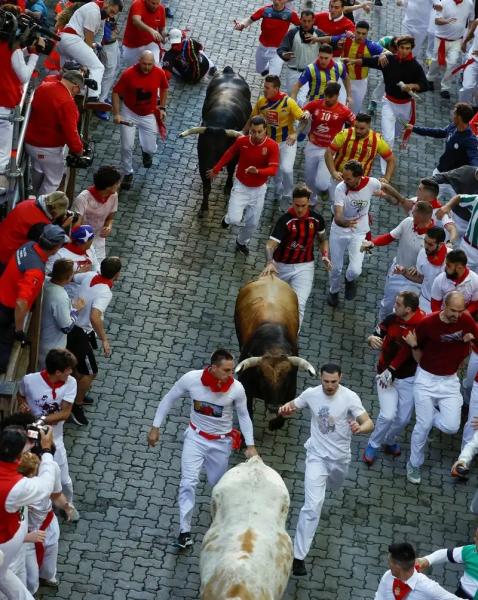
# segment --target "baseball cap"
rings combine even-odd
[[[70,239],[65,232],[61,227],[57,225],[50,224],[45,226],[41,235],[39,239],[39,243],[41,247],[47,249],[51,249],[57,245],[66,243],[70,241]]]
[[[169,35],[169,40],[171,44],[176,44],[181,42],[182,40],[182,31],[176,28],[174,28],[170,30]]]
[[[84,76],[82,72],[78,70],[70,70],[63,73],[62,78],[63,79],[77,85],[82,86],[83,86],[85,82],[84,80]]]
[[[87,242],[95,236],[92,226],[88,225],[82,225],[72,229],[70,235],[72,242],[77,245],[82,244]]]
[[[55,212],[55,217],[63,216],[66,212],[68,208],[69,204],[69,200],[67,196],[64,192],[59,191],[55,191],[45,196],[45,206],[49,213],[52,208]]]

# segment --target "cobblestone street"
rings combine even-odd
[[[177,494],[183,433],[188,421],[188,400],[171,411],[156,449],[147,448],[146,437],[160,397],[186,370],[202,367],[216,346],[226,346],[239,354],[232,315],[238,289],[259,274],[264,264],[263,247],[279,211],[269,192],[260,228],[247,259],[234,253],[234,235],[219,226],[225,209],[222,174],[213,185],[208,217],[197,219],[201,196],[196,154],[196,135],[180,140],[177,133],[199,123],[207,80],[195,87],[173,82],[168,107],[168,139],[160,147],[151,170],[143,169],[138,148],[135,157],[136,174],[133,189],[120,195],[119,211],[108,250],[124,259],[125,266],[105,321],[114,350],[110,359],[100,361],[100,374],[93,388],[94,406],[88,409],[89,427],[66,426],[65,435],[80,521],[76,524],[62,523],[59,564],[60,589],[54,597],[72,600],[162,600],[199,597],[199,556],[201,541],[210,523],[209,501],[211,490],[203,480],[199,485],[197,508],[193,523],[194,547],[181,554],[172,546],[178,532]],[[419,487],[406,482],[405,471],[410,433],[409,429],[401,458],[380,457],[370,470],[359,460],[367,439],[360,435],[353,440],[351,469],[343,490],[327,493],[319,528],[307,562],[309,573],[304,579],[290,578],[285,600],[351,600],[373,598],[380,577],[386,569],[386,550],[390,541],[412,541],[422,555],[440,547],[471,542],[474,522],[467,508],[476,486],[476,475],[465,485],[453,482],[448,472],[459,451],[461,433],[447,438],[435,430]],[[326,303],[326,274],[319,266],[300,337],[300,355],[316,365],[330,360],[343,364],[344,384],[358,393],[374,420],[379,412],[374,383],[374,355],[364,342],[374,326],[385,274],[394,250],[393,246],[376,250],[366,261],[356,300],[333,311]],[[259,3],[236,0],[226,2],[173,0],[174,26],[188,27],[220,69],[229,64],[248,80],[256,100],[262,79],[254,73],[254,52],[258,36],[257,24],[242,33],[232,31],[232,18],[248,16]],[[255,418],[256,443],[264,461],[281,473],[292,497],[287,529],[292,536],[303,499],[304,443],[308,436],[310,421],[307,412],[289,420],[283,430],[269,433],[262,405],[258,405]],[[412,136],[408,149],[398,152],[398,168],[392,184],[413,197],[420,177],[431,174],[442,148],[442,141]],[[119,162],[119,131],[115,126],[95,121],[96,155],[94,166]],[[418,106],[418,124],[440,126],[449,123],[451,104],[440,99],[438,92],[428,92]],[[373,8],[371,39],[400,32],[402,14],[393,0],[384,0],[384,8]],[[375,199],[373,233],[389,232],[404,216],[397,208]],[[433,570],[433,576],[452,592],[456,588],[457,568]],[[91,184],[91,173],[82,173],[76,191]],[[300,375],[298,391],[318,382]],[[296,181],[302,176],[303,148],[298,153]],[[379,81],[378,73],[372,73],[370,89]],[[321,0],[313,8],[322,9],[327,3]]]

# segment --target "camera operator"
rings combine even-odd
[[[26,508],[29,504],[43,500],[49,497],[53,491],[55,480],[55,465],[53,459],[53,436],[50,427],[47,432],[41,431],[39,441],[41,449],[41,461],[38,476],[31,478],[24,477],[17,472],[18,463],[27,442],[27,436],[24,428],[16,426],[7,426],[0,434],[0,554],[3,553],[3,564],[0,560],[0,591],[8,599],[29,600],[33,598],[24,585],[9,568],[16,558],[22,547],[28,530],[28,512]]]
[[[31,160],[31,170],[33,193],[38,194],[48,194],[58,189],[64,173],[64,148],[66,144],[72,154],[81,155],[83,151],[83,145],[79,135],[77,126],[79,114],[74,98],[80,92],[84,84],[84,75],[79,71],[72,70],[64,73],[60,80],[43,82],[36,91],[32,102],[30,119],[27,128],[25,139],[25,148]]]
[[[45,46],[45,40],[38,35],[35,45],[27,49],[28,61],[25,60],[25,55],[18,41],[10,43],[8,31],[0,31],[0,63],[2,67],[2,83],[0,87],[0,187],[5,187],[7,181],[5,175],[10,159],[13,128],[13,122],[5,119],[20,102],[23,91],[23,85],[29,81],[38,60],[37,49]],[[20,12],[17,6],[6,4],[0,10],[4,13],[11,13],[5,16],[5,23],[14,25],[14,19]]]

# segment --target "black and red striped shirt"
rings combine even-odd
[[[303,217],[298,218],[293,208],[290,208],[287,213],[281,216],[277,222],[271,234],[270,238],[280,243],[274,253],[273,257],[276,262],[292,264],[310,262],[314,260],[313,246],[316,234],[325,234],[325,222],[322,216],[315,212],[310,210]]]

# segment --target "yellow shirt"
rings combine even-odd
[[[295,133],[294,122],[302,118],[304,113],[295,100],[285,94],[281,94],[280,98],[273,100],[267,100],[264,96],[260,96],[253,109],[251,116],[261,116],[265,118],[267,125],[267,133],[269,137],[278,143],[285,141],[289,135]]]
[[[392,151],[390,147],[380,134],[371,130],[368,136],[362,139],[357,139],[355,135],[355,129],[351,127],[340,132],[335,136],[330,146],[330,150],[335,153],[334,161],[336,170],[341,173],[346,162],[350,160],[356,160],[362,164],[364,168],[364,175],[368,176],[371,170],[375,157],[378,155],[385,159],[392,155]]]

